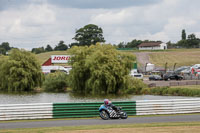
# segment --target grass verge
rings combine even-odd
[[[192,126],[196,127],[200,126],[200,122],[177,122],[173,123],[159,123],[141,124],[126,124],[104,125],[95,125],[89,126],[91,125],[85,126],[75,126],[57,127],[40,128],[36,128],[20,129],[4,129],[0,131],[0,133],[34,133],[36,132],[41,133],[45,133],[54,132],[54,133],[70,131],[85,130],[87,131],[101,129],[113,129],[130,128],[132,130],[134,130],[136,128],[149,128],[153,127],[163,129],[161,128],[168,127],[173,127],[180,128],[188,126],[188,127],[192,127]],[[191,131],[192,133],[192,130]]]

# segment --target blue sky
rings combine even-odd
[[[181,39],[181,30],[185,28],[187,35],[193,33],[200,38],[200,12],[199,8],[200,2],[199,0],[125,0],[0,0],[0,42],[9,42],[11,46],[28,49],[29,50],[35,47],[40,47],[49,44],[54,47],[61,39],[67,44],[74,42],[73,38],[76,30],[88,24],[96,24],[102,28],[104,37],[107,43],[117,44],[122,41],[127,42],[135,39],[139,39],[143,40],[147,39],[152,40],[160,40],[164,42],[172,41],[173,43]]]

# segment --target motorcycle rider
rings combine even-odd
[[[104,104],[106,108],[109,108],[110,107],[117,112],[120,110],[116,107],[116,106],[112,104],[112,102],[107,99],[104,99]]]

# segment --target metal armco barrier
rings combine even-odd
[[[138,100],[136,103],[137,116],[138,115],[143,115],[160,114],[171,114],[188,113],[199,113],[200,111],[200,98],[196,98],[192,99],[178,99],[160,100]]]
[[[104,104],[101,102],[94,102],[92,103],[45,103],[23,104],[10,104],[0,105],[0,120],[7,120],[28,119],[34,119],[55,118],[68,118],[85,117],[83,118],[90,117],[94,117],[99,116],[99,114],[98,110],[101,104]],[[200,98],[193,98],[191,99],[178,99],[156,100],[141,100],[126,102],[113,102],[114,105],[122,107],[122,110],[126,111],[129,116],[134,115],[141,115],[162,114],[169,114],[190,113],[199,113],[200,111]]]
[[[52,118],[52,103],[36,103],[32,104],[10,104],[0,105],[0,120],[10,120],[27,119],[39,119],[48,118]]]
[[[98,102],[96,103],[54,103],[53,106],[53,118],[67,118],[84,117],[94,117],[99,116],[99,112],[98,110],[101,104],[103,104],[102,102]],[[113,102],[114,105],[122,107],[124,111],[126,111],[128,115],[136,115],[136,102],[132,101],[133,102]]]

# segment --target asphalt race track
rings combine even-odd
[[[95,119],[86,119],[64,120],[56,120],[51,119],[43,121],[31,121],[31,120],[24,121],[18,122],[20,121],[14,122],[16,121],[1,122],[0,120],[0,129],[22,128],[29,128],[48,127],[69,126],[73,126],[90,125],[97,125],[114,124],[118,124],[145,123],[154,123],[173,122],[185,122],[200,121],[200,114],[195,114],[193,115],[179,115],[161,116],[150,116],[132,117],[127,118],[129,119],[124,120],[120,119],[110,120],[103,120],[99,118]]]

